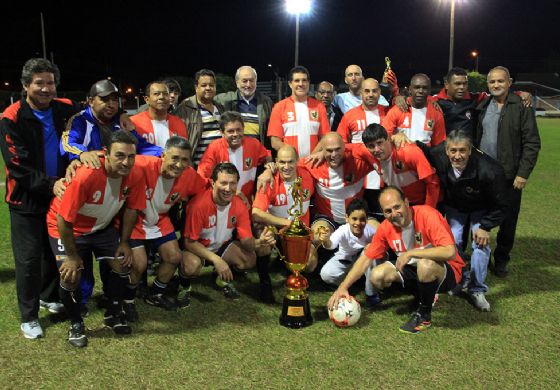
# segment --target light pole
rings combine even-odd
[[[449,0],[451,1],[450,22],[450,31],[449,52],[449,68],[450,70],[453,66],[453,62],[454,42],[454,35],[455,13],[455,1],[457,0]]]
[[[479,53],[477,51],[473,50],[471,53],[471,55],[475,60],[475,72],[477,72],[478,74],[479,64]]]
[[[298,66],[299,58],[299,23],[300,15],[303,14],[309,13],[311,9],[311,0],[286,0],[286,9],[288,13],[296,16],[296,23],[295,46],[295,55],[294,66]]]

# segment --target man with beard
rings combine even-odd
[[[491,96],[484,100],[478,107],[480,111],[477,133],[476,143],[482,151],[498,161],[504,169],[506,180],[506,200],[509,206],[497,235],[497,244],[494,254],[494,265],[493,269],[496,276],[501,277],[507,276],[507,265],[510,259],[510,252],[514,244],[516,228],[521,202],[522,189],[526,186],[529,176],[536,164],[540,147],[540,139],[534,113],[530,108],[523,106],[521,98],[510,91],[512,80],[507,68],[499,66],[490,70],[487,76],[487,83]]]
[[[358,259],[344,280],[328,301],[328,307],[335,307],[340,298],[349,298],[349,287],[362,276],[373,261],[382,261],[388,249],[392,249],[397,255],[396,260],[385,261],[373,268],[370,274],[370,279],[376,289],[383,289],[395,286],[415,296],[418,305],[411,318],[399,328],[402,333],[417,334],[431,326],[431,313],[435,295],[452,289],[461,278],[461,272],[464,262],[457,253],[453,236],[447,223],[438,211],[428,206],[411,206],[402,191],[398,188],[389,186],[381,191],[379,200],[385,219],[378,228],[371,243]]]
[[[235,80],[238,90],[219,94],[217,95],[215,101],[223,105],[225,111],[236,111],[240,113],[243,119],[244,127],[244,135],[257,139],[270,150],[270,146],[267,134],[267,129],[272,109],[273,103],[269,97],[257,90],[257,72],[252,66],[240,66],[235,73]]]

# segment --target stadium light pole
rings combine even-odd
[[[295,57],[294,66],[298,66],[299,58],[299,25],[300,15],[309,13],[311,9],[311,0],[286,0],[286,9],[288,13],[296,16],[296,23],[295,46]]]
[[[449,68],[450,70],[453,66],[453,62],[454,42],[454,36],[455,14],[455,4],[456,0],[449,0],[451,1],[450,22],[449,55]]]
[[[471,53],[471,55],[475,60],[475,72],[477,72],[478,74],[479,62],[479,53],[475,50],[474,49]]]

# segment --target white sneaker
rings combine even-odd
[[[64,306],[62,303],[56,302],[48,302],[41,300],[40,301],[40,307],[46,309],[51,313],[56,314],[58,314],[64,311]]]
[[[483,292],[476,292],[471,294],[470,295],[470,296],[475,307],[481,311],[485,312],[489,312],[490,310],[490,305],[488,301],[486,300],[485,295]]]
[[[38,320],[34,320],[34,321],[27,322],[25,323],[21,323],[20,328],[23,333],[24,337],[28,339],[35,339],[43,337],[43,332]]]

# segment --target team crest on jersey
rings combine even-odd
[[[245,166],[246,168],[250,168],[252,164],[252,159],[251,157],[247,157],[249,158],[245,159]]]
[[[235,216],[232,216],[231,219],[231,224],[232,226],[236,226],[236,224],[237,220]]]
[[[147,190],[146,188],[146,197],[147,199],[151,199],[151,198],[153,194],[153,190],[152,188],[148,188]]]
[[[303,199],[308,199],[310,191],[308,190],[310,189],[304,189],[303,192]]]
[[[422,246],[423,241],[422,234],[421,232],[416,232],[414,236],[416,245],[418,246]]]
[[[315,120],[319,120],[318,119],[319,116],[317,111],[315,110],[314,110],[310,111],[310,113],[311,117]]]
[[[402,170],[404,167],[404,165],[402,161],[398,160],[397,160],[395,164],[396,168],[400,170]]]
[[[170,202],[174,202],[178,199],[179,195],[179,193],[178,192],[174,192],[170,197]]]
[[[352,183],[353,181],[354,176],[353,173],[349,173],[349,174],[345,176],[344,181],[348,183]]]
[[[434,122],[435,123],[433,119],[431,119],[427,121],[427,126],[429,130],[432,130],[434,126]]]
[[[465,115],[469,120],[472,118],[472,114],[471,111],[467,111],[466,110]]]
[[[130,189],[127,185],[127,187],[124,187],[123,192],[123,197],[127,197],[130,193]]]

